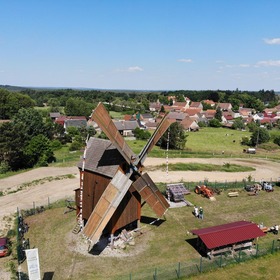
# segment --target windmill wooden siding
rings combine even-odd
[[[94,243],[98,241],[104,229],[105,228],[109,226],[109,221],[114,214],[114,213],[118,214],[119,210],[117,209],[121,203],[131,185],[132,181],[125,175],[120,171],[118,171],[107,187],[103,193],[94,209],[89,218],[85,226],[83,233]]]
[[[87,149],[84,154],[84,158],[80,161],[79,166],[82,180],[80,183],[80,194],[82,193],[82,200],[79,199],[80,196],[76,193],[76,205],[82,205],[84,206],[79,213],[79,221],[83,220],[86,226],[80,223],[84,234],[94,245],[104,233],[109,233],[113,234],[118,230],[130,225],[135,228],[140,219],[141,211],[141,197],[147,202],[158,216],[162,216],[169,206],[165,199],[151,179],[147,174],[141,175],[143,163],[148,153],[161,136],[171,124],[165,115],[153,134],[138,156],[135,154],[123,139],[110,117],[103,104],[99,103],[92,115],[93,119],[107,136],[110,140],[94,138],[90,138],[87,144]]]
[[[83,194],[83,202],[82,217],[85,223],[87,222],[93,210],[96,206],[103,193],[118,170],[120,170],[124,173],[129,168],[125,161],[109,140],[90,138],[84,173]],[[135,189],[131,186],[105,228],[104,232],[113,233],[131,223],[139,221],[141,217],[141,198]],[[76,198],[77,216],[80,210],[79,205],[80,193],[80,189],[76,189]],[[81,172],[82,163],[80,162],[78,166]]]

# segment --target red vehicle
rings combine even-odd
[[[8,238],[0,238],[0,257],[4,257],[8,255],[9,254],[9,250],[8,245],[9,245]]]

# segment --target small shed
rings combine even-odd
[[[204,228],[190,231],[194,234],[198,236],[197,243],[197,248],[201,251],[205,253],[210,257],[227,252],[231,252],[232,253],[236,250],[240,250],[252,247],[254,239],[264,236],[265,234],[256,224],[251,222],[245,221],[238,221],[230,223],[206,228]]]

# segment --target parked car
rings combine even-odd
[[[9,243],[8,238],[3,237],[5,238],[0,238],[0,257],[4,257],[8,255],[9,253]]]

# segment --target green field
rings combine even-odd
[[[64,214],[65,206],[56,207],[34,216],[30,216],[26,220],[31,227],[26,237],[30,239],[31,246],[39,249],[40,262],[42,275],[47,272],[53,273],[55,279],[151,279],[155,271],[162,272],[166,276],[157,279],[176,279],[168,276],[170,271],[174,272],[179,263],[186,266],[196,267],[200,260],[200,255],[191,244],[190,240],[195,237],[187,233],[193,229],[211,226],[245,219],[246,220],[271,226],[280,222],[280,188],[276,187],[274,193],[268,193],[261,191],[259,195],[251,197],[241,188],[243,184],[232,186],[219,186],[223,190],[221,194],[216,196],[216,201],[211,201],[193,193],[185,197],[192,203],[203,207],[205,211],[205,219],[202,221],[194,218],[192,214],[192,207],[170,208],[165,216],[166,220],[162,220],[160,225],[146,223],[157,220],[153,212],[145,203],[143,207],[141,227],[141,234],[136,237],[134,246],[128,246],[122,251],[123,255],[115,257],[109,256],[92,256],[85,251],[81,254],[75,250],[79,243],[76,238],[71,232],[75,225],[75,212]],[[279,151],[268,152],[262,149],[258,149],[255,155],[244,154],[240,139],[250,133],[219,128],[205,128],[196,133],[189,133],[185,151],[168,151],[169,157],[264,157],[279,160],[280,156]],[[267,277],[277,279],[279,268],[279,252],[258,259],[238,264],[231,265],[192,277],[187,279],[267,279]],[[83,152],[69,153],[67,146],[56,152],[57,161],[51,166],[71,166],[76,165]],[[259,246],[266,246],[278,238],[270,233],[259,240]],[[128,143],[136,153],[140,152],[147,141],[129,141]],[[149,156],[166,157],[166,150],[155,147]],[[226,195],[230,191],[239,191],[239,197],[230,198]],[[160,191],[165,192],[165,184],[159,184]],[[23,271],[27,272],[26,261],[22,266]],[[203,170],[204,166],[192,167]],[[182,165],[183,170],[188,167]]]
[[[257,196],[248,196],[246,192],[241,189],[227,190],[216,196],[216,202],[192,193],[185,198],[192,203],[203,207],[205,212],[204,220],[196,219],[192,214],[193,207],[170,208],[161,224],[147,224],[145,220],[150,222],[157,220],[149,206],[144,205],[142,213],[141,234],[135,237],[135,245],[127,247],[121,251],[125,255],[115,256],[94,256],[86,252],[80,253],[75,249],[78,245],[76,238],[71,232],[75,225],[75,212],[64,214],[65,207],[51,209],[35,216],[31,216],[25,219],[30,226],[27,236],[30,240],[31,246],[39,249],[40,262],[42,274],[46,272],[53,272],[55,279],[139,279],[151,279],[155,270],[165,275],[162,279],[176,279],[175,273],[173,278],[169,278],[180,261],[182,266],[196,268],[195,264],[199,264],[200,255],[192,245],[192,239],[196,237],[187,233],[193,229],[211,226],[240,220],[244,220],[262,223],[267,226],[272,226],[279,221],[280,213],[279,203],[280,199],[280,190],[278,186],[273,193],[262,192]],[[191,279],[265,279],[268,276],[275,277],[280,269],[278,264],[279,254],[275,253],[274,257],[267,256],[251,261],[219,268],[215,268],[212,272],[200,275]],[[270,233],[263,237],[258,240],[259,248],[267,248],[278,237]],[[241,192],[239,197],[229,198],[226,193],[233,190]],[[21,267],[26,271],[26,261]],[[266,268],[264,263],[270,266]],[[228,278],[224,275],[231,275]]]
[[[187,142],[184,150],[169,150],[167,155],[171,158],[174,157],[184,157],[188,158],[193,157],[207,157],[205,158],[214,157],[262,157],[274,159],[280,159],[280,147],[276,150],[268,151],[263,149],[259,146],[255,155],[249,155],[243,152],[243,150],[249,147],[241,145],[241,141],[242,137],[250,137],[251,133],[247,131],[232,130],[224,128],[207,128],[201,128],[198,132],[188,132]],[[135,153],[139,153],[147,141],[127,141],[129,145]],[[159,147],[155,146],[148,156],[154,157],[166,157],[166,150]],[[280,130],[274,130],[270,133],[280,135]]]

